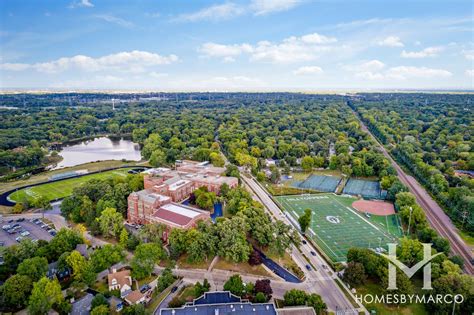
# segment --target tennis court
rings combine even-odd
[[[344,188],[343,193],[353,195],[359,195],[365,198],[379,199],[383,199],[382,195],[382,191],[381,191],[379,182],[375,181],[362,180],[350,178],[347,182]]]
[[[368,216],[359,212],[352,207],[352,203],[358,199],[351,196],[340,196],[333,194],[316,194],[314,195],[278,196],[274,197],[286,211],[289,218],[298,226],[298,217],[304,213],[304,210],[308,208],[312,210],[312,218],[310,226],[306,234],[313,239],[329,258],[335,262],[339,262],[346,261],[347,252],[351,247],[373,248],[371,249],[383,248],[387,249],[387,243],[394,243],[398,242],[398,238],[402,235],[397,215],[381,216],[372,215]]]
[[[341,177],[335,176],[317,175],[311,174],[313,175],[308,176],[305,180],[293,183],[293,186],[298,188],[315,190],[323,192],[335,192],[337,187],[341,181]]]

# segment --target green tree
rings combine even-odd
[[[48,269],[48,262],[46,258],[42,257],[34,257],[29,259],[25,259],[22,263],[20,263],[17,269],[17,274],[27,276],[34,282],[38,281],[40,279],[45,276]]]
[[[137,246],[135,252],[134,256],[131,261],[132,274],[133,278],[142,279],[148,276],[152,273],[154,266],[164,255],[163,249],[159,244],[153,243],[145,243]]]
[[[299,290],[295,289],[291,289],[291,290],[285,292],[284,297],[284,305],[287,306],[293,306],[306,305],[307,296],[306,292]]]
[[[73,274],[75,281],[83,283],[90,285],[95,282],[96,275],[93,269],[92,264],[83,257],[78,251],[74,250],[66,259],[66,261],[73,271]]]
[[[314,159],[310,156],[306,156],[302,158],[301,162],[301,166],[304,171],[307,172],[311,171],[314,166]]]
[[[119,244],[124,248],[126,248],[129,237],[127,230],[124,228],[122,228],[122,229],[119,236]]]
[[[149,159],[149,162],[151,166],[156,167],[160,167],[165,165],[166,163],[166,157],[165,153],[161,150],[159,149],[157,149],[153,151]]]
[[[159,292],[162,292],[163,291],[172,284],[175,280],[175,279],[172,272],[170,268],[167,268],[163,270],[157,282],[157,288]]]
[[[365,273],[365,269],[363,265],[363,264],[356,262],[349,262],[344,272],[343,280],[348,283],[352,287],[356,287],[365,283],[367,276]]]
[[[8,278],[5,282],[0,288],[0,300],[3,305],[7,308],[14,310],[19,309],[25,306],[29,295],[32,289],[32,283],[31,279],[27,276],[17,274]]]
[[[217,233],[220,239],[218,251],[218,255],[233,262],[241,262],[248,261],[249,256],[251,251],[251,247],[248,243],[246,237],[249,227],[244,218],[238,217],[232,217],[234,218],[220,220],[217,224]]]
[[[98,305],[100,306],[93,307],[91,312],[89,313],[92,315],[106,315],[110,314],[110,311],[108,306],[106,305]]]
[[[108,309],[109,304],[107,299],[103,294],[99,293],[93,298],[91,304],[91,308],[93,309],[101,305],[105,305]]]
[[[306,232],[310,225],[311,221],[311,209],[305,209],[304,212],[305,213],[298,218],[298,222],[300,226],[302,233],[306,233]]]
[[[242,296],[244,293],[245,288],[244,284],[240,275],[232,275],[224,284],[224,289],[225,291],[229,291],[233,294],[238,296]]]
[[[98,219],[101,232],[105,237],[117,237],[123,228],[123,218],[121,214],[117,212],[115,208],[106,208],[102,213]]]
[[[61,303],[64,299],[61,292],[61,286],[57,280],[50,280],[44,277],[34,284],[33,288],[28,304],[28,313],[34,315],[42,315],[47,313],[53,306],[53,305]]]

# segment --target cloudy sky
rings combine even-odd
[[[474,45],[473,40],[473,1],[399,0],[347,0],[248,0],[244,1],[158,0],[54,0],[0,0],[0,87],[5,89],[20,88],[190,90],[218,91],[247,90],[393,89],[398,88],[421,89],[474,89],[473,78]]]

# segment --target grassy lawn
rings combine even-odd
[[[285,252],[284,256],[282,257],[273,253],[269,252],[265,252],[266,255],[273,260],[288,270],[301,279],[305,278],[304,277],[304,273],[301,269],[293,260],[289,254]]]
[[[92,289],[93,289],[103,294],[104,292],[105,294],[108,290],[108,286],[105,280],[102,280],[97,282],[92,285]]]
[[[474,249],[474,236],[472,236],[461,230],[459,230],[459,234],[464,241],[465,241],[467,245],[471,247],[471,249]]]
[[[377,303],[370,304],[364,304],[369,311],[374,310],[381,315],[390,315],[394,314],[405,315],[423,315],[428,314],[423,304],[397,305],[389,305]],[[379,285],[369,281],[367,283],[357,289],[356,296],[368,294],[377,295],[381,295],[381,289]]]
[[[227,262],[227,261],[223,259],[219,259],[219,261],[214,265],[214,269],[219,269],[223,270],[236,272],[241,273],[247,273],[261,276],[270,277],[272,276],[265,270],[263,266],[259,265],[260,266],[252,266],[245,262],[246,263],[237,263]]]
[[[187,259],[187,255],[182,255],[177,261],[176,263],[179,268],[186,269],[203,269],[207,270],[209,267],[212,261],[213,257],[209,258],[208,261],[204,261],[199,263],[189,263]]]
[[[135,161],[127,162],[112,160],[104,161],[87,163],[79,165],[73,167],[65,168],[58,170],[50,171],[34,175],[26,179],[19,180],[7,182],[0,182],[0,193],[7,191],[14,188],[46,181],[48,181],[49,177],[55,174],[66,172],[86,169],[90,172],[98,171],[110,168],[118,167],[123,166],[128,166],[132,167],[138,163],[140,163]]]
[[[128,173],[129,167],[124,169],[119,169],[85,176],[76,178],[72,178],[61,181],[49,183],[29,188],[16,191],[9,196],[12,200],[20,202],[26,198],[29,202],[40,196],[44,196],[50,200],[54,200],[59,198],[63,198],[70,195],[75,187],[77,187],[86,182],[92,179],[105,179],[111,177],[126,177]]]
[[[150,313],[154,312],[154,311],[158,306],[166,297],[171,290],[174,285],[174,284],[164,290],[164,291],[153,296],[152,300],[146,306],[146,310]]]
[[[397,242],[400,234],[393,235],[389,232],[398,230],[395,226],[399,221],[383,218],[382,222],[372,221],[375,216],[368,218],[351,207],[356,198],[331,194],[311,194],[313,195],[290,196],[277,196],[275,198],[283,207],[295,222],[301,216],[305,209],[311,209],[312,220],[309,228],[307,232],[307,237],[311,238],[325,253],[334,262],[341,262],[346,260],[346,255],[348,250],[353,247],[371,248],[382,247],[386,247],[387,243]]]

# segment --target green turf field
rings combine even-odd
[[[50,200],[54,200],[59,198],[63,198],[71,194],[74,188],[91,179],[102,179],[114,176],[119,176],[124,177],[128,175],[127,171],[133,168],[124,168],[84,176],[82,177],[66,179],[58,182],[47,183],[29,188],[19,190],[9,195],[9,199],[13,201],[20,202],[26,197],[29,202],[40,196],[46,196]]]
[[[369,218],[351,207],[352,203],[358,199],[348,196],[339,196],[332,194],[319,194],[317,195],[309,195],[277,196],[275,197],[282,207],[286,210],[293,221],[297,224],[298,217],[304,213],[304,210],[308,208],[312,210],[312,218],[310,227],[307,233],[329,257],[335,262],[345,261],[348,249],[352,247],[376,248],[380,247],[387,248],[387,243],[397,242],[401,234],[397,215],[385,216],[377,216],[373,215]]]

